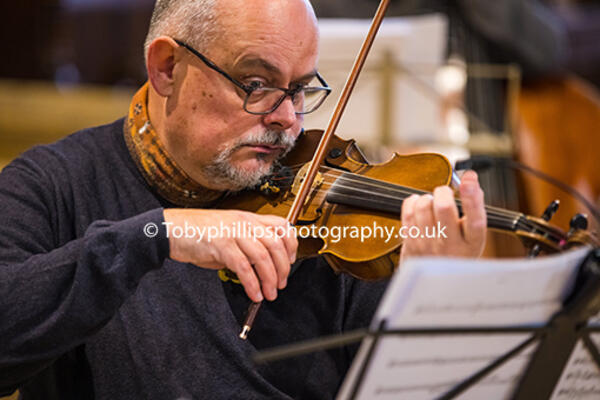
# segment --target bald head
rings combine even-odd
[[[224,34],[240,35],[237,29],[242,23],[273,25],[273,29],[286,29],[281,23],[290,21],[307,26],[312,30],[309,34],[317,34],[316,17],[309,0],[254,0],[250,3],[244,0],[157,0],[154,9],[144,47],[145,58],[147,58],[148,49],[153,40],[161,36],[170,36],[187,42],[202,52],[218,38],[222,38]]]
[[[246,0],[226,0],[217,3],[214,8],[218,20],[225,32],[230,32],[235,31],[236,26],[243,24],[254,28],[258,26],[262,26],[267,29],[271,29],[280,33],[290,28],[290,23],[299,26],[303,26],[309,29],[316,29],[317,20],[311,5],[307,0],[255,0],[251,2],[252,6],[248,7],[249,2]]]

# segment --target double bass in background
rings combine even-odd
[[[600,147],[600,92],[595,87],[581,79],[573,76],[563,78],[547,79],[526,85],[522,90],[518,102],[520,121],[520,129],[515,138],[518,150],[518,161],[542,171],[576,190],[597,208],[600,203],[600,170],[598,166],[598,154]],[[523,191],[527,212],[534,213],[546,206],[550,199],[561,199],[561,210],[553,219],[553,223],[564,229],[568,226],[570,216],[579,212],[590,213],[582,202],[558,187],[527,175],[522,175]],[[591,219],[591,226],[598,229],[600,222]]]

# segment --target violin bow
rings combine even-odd
[[[354,64],[345,84],[329,122],[326,130],[322,137],[311,162],[310,166],[297,194],[286,219],[291,225],[295,225],[300,215],[303,206],[312,186],[314,180],[325,157],[327,147],[337,128],[359,76],[382,22],[390,0],[381,0],[372,22],[368,33],[355,60]],[[252,302],[248,309],[246,319],[239,337],[245,340],[251,329],[262,302]]]

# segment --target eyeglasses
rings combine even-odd
[[[303,84],[297,84],[290,88],[265,87],[253,85],[247,85],[236,80],[199,52],[184,42],[174,39],[177,44],[184,47],[201,60],[210,68],[219,73],[239,88],[246,94],[243,106],[245,111],[251,114],[260,115],[265,115],[271,113],[277,109],[288,95],[291,99],[296,114],[307,114],[316,110],[324,101],[331,91],[331,89],[317,71],[316,77],[322,86],[306,86]]]

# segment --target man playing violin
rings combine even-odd
[[[9,393],[19,387],[23,398],[174,398],[333,398],[357,348],[342,348],[265,366],[254,366],[250,357],[256,350],[367,326],[386,282],[366,283],[333,272],[320,257],[295,263],[298,244],[296,237],[207,237],[167,234],[165,229],[188,226],[206,228],[243,222],[266,228],[288,227],[284,218],[215,208],[228,193],[255,186],[294,145],[302,129],[303,115],[317,109],[328,94],[327,84],[317,71],[318,35],[315,15],[308,1],[158,0],[145,46],[149,82],[133,97],[128,116],[109,125],[84,130],[51,145],[37,147],[23,154],[0,173],[0,203],[4,207],[0,223],[1,305],[0,392]],[[413,196],[403,202],[402,223],[424,229],[439,222],[446,227],[447,239],[406,239],[400,257],[428,254],[475,257],[482,252],[486,228],[483,195],[474,173],[465,173],[459,190],[465,216],[459,217],[451,188],[439,187],[431,195]],[[248,341],[240,340],[237,335],[249,302],[267,300]],[[237,274],[240,286],[216,272],[225,268]]]

